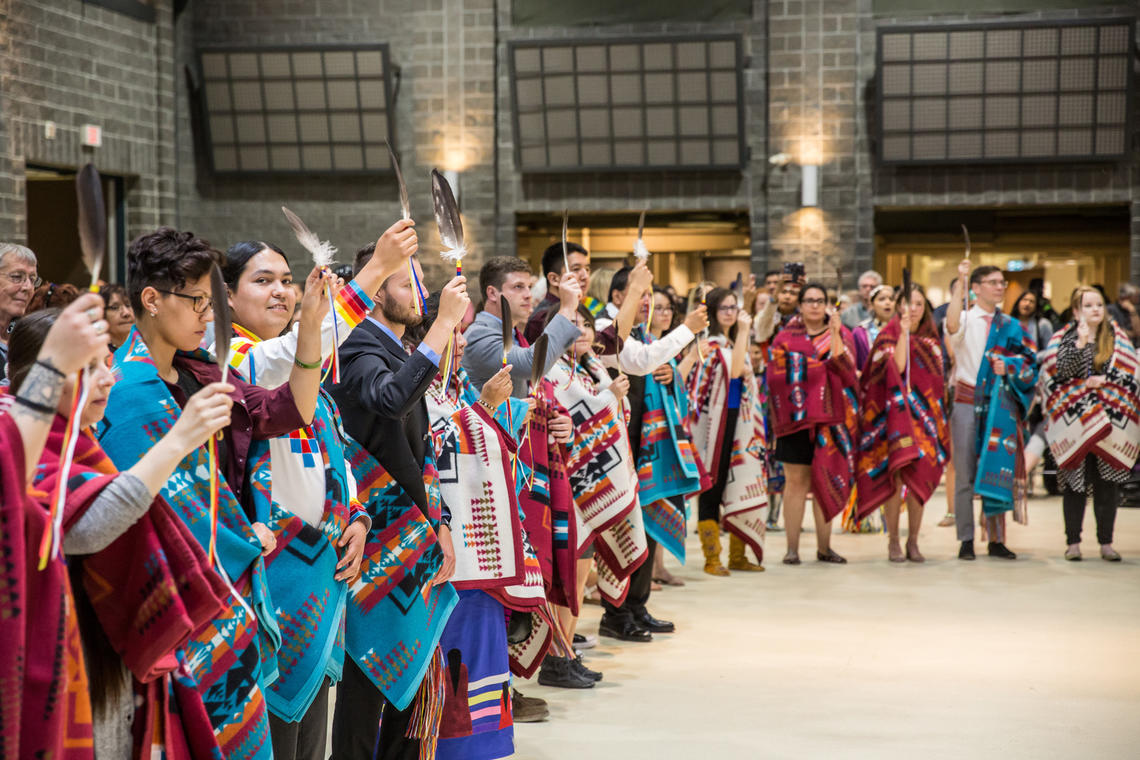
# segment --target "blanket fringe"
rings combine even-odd
[[[436,753],[445,694],[444,662],[441,648],[437,646],[428,669],[416,695],[412,714],[405,737],[419,740],[420,747],[419,760],[434,760]]]

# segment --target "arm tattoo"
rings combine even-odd
[[[17,394],[17,398],[29,402],[29,404],[18,404],[12,409],[12,414],[26,414],[37,420],[50,420],[61,399],[64,381],[64,377],[59,373],[48,370],[36,363],[32,365]],[[51,413],[40,412],[41,408],[51,409]]]

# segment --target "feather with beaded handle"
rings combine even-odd
[[[300,218],[286,207],[282,205],[281,209],[298,241],[311,255],[315,266],[322,268],[328,268],[333,262],[337,249],[328,241],[321,241]]]
[[[391,165],[395,175],[397,182],[402,212],[402,218],[405,220],[411,220],[410,203],[407,188],[399,163],[393,150],[387,140],[385,143],[388,153]]]
[[[432,196],[434,213],[442,244],[446,249],[440,253],[444,259],[453,262],[456,266],[456,276],[462,275],[462,258],[466,253],[461,215],[451,187],[446,178],[434,168],[431,173],[432,185]]]
[[[80,433],[82,411],[89,391],[88,376],[85,370],[80,370],[74,381],[72,403],[62,443],[60,476],[50,502],[48,519],[41,536],[38,555],[38,569],[43,570],[50,558],[57,557],[62,546],[64,505],[74,452]],[[78,234],[83,261],[91,275],[89,291],[96,294],[99,290],[99,277],[106,249],[106,215],[100,175],[92,163],[87,163],[76,176],[76,186],[78,213]]]
[[[647,210],[643,210],[640,215],[639,220],[637,237],[634,246],[634,256],[641,261],[647,262],[650,253],[644,241],[644,227]]]
[[[510,304],[505,295],[500,295],[500,305],[502,336],[503,345],[502,352],[502,365],[505,366],[508,362],[508,355],[514,344],[513,327],[513,323]]]
[[[328,241],[323,241],[294,213],[282,205],[282,211],[299,243],[310,253],[315,266],[323,270],[328,270],[333,263],[337,248]],[[330,312],[333,316],[333,328],[334,336],[330,370],[334,384],[339,381],[339,327],[337,323],[335,297],[331,283],[325,287],[325,296],[329,302]]]
[[[215,262],[210,270],[211,299],[214,318],[215,348],[216,359],[221,373],[221,382],[226,382],[228,374],[230,348],[232,336],[232,324],[228,301],[228,290],[220,267]],[[210,537],[208,545],[208,561],[212,565],[216,556],[219,491],[219,465],[216,446],[216,436],[211,436],[207,442],[210,471]]]
[[[98,282],[106,252],[107,224],[104,198],[100,174],[91,163],[87,163],[76,176],[76,185],[78,208],[78,231],[83,261],[91,275],[90,292],[98,292]]]
[[[568,258],[568,209],[564,209],[562,225],[561,241],[564,260],[564,274],[571,272]]]
[[[545,365],[548,348],[549,339],[547,333],[542,333],[534,343],[534,347],[531,376],[531,393],[534,394],[545,373]]]

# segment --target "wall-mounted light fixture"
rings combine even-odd
[[[451,189],[456,202],[457,206],[461,207],[460,193],[460,175],[458,171],[453,169],[449,169],[442,172],[443,175]]]
[[[818,206],[819,174],[819,166],[814,164],[804,164],[801,168],[802,172],[801,181],[801,207],[814,207]]]

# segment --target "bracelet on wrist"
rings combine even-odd
[[[495,410],[488,402],[481,398],[477,399],[477,403],[482,406],[486,409],[493,414]]]
[[[301,361],[296,355],[294,358],[294,365],[300,368],[308,370],[317,369],[321,369],[322,363],[318,358],[318,361],[310,363]]]

